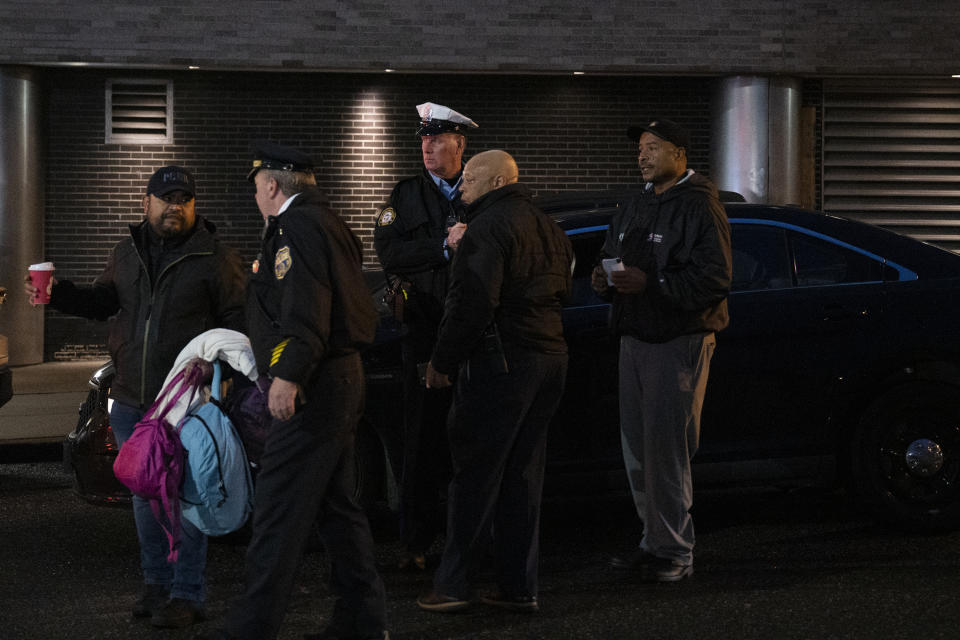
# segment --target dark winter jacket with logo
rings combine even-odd
[[[372,298],[362,273],[362,248],[360,242],[342,219],[328,208],[325,197],[317,188],[311,188],[300,193],[283,213],[269,217],[255,271],[250,280],[247,304],[250,337],[259,372],[306,386],[319,361],[352,353],[372,342],[376,331],[377,317]]]
[[[682,335],[720,330],[728,324],[727,296],[730,288],[732,265],[729,223],[715,187],[709,180],[689,170],[685,178],[658,196],[650,185],[612,218],[602,251],[603,257],[620,257],[626,266],[638,267],[647,273],[647,288],[643,294],[620,294],[614,290],[611,327],[617,335],[631,335],[646,342],[662,343]]]
[[[215,225],[197,215],[193,232],[185,239],[162,240],[151,234],[146,221],[130,226],[130,236],[114,246],[104,270],[91,286],[77,286],[69,281],[59,281],[52,290],[51,306],[61,312],[97,320],[109,320],[108,347],[116,372],[111,388],[111,397],[127,405],[144,408],[152,404],[179,352],[192,338],[214,327],[245,331],[243,312],[244,277],[239,254],[217,241]]]
[[[463,206],[458,195],[453,201],[448,200],[436,185],[427,170],[423,169],[420,174],[400,181],[395,185],[386,207],[379,214],[374,231],[374,245],[378,258],[386,273],[411,283],[405,310],[406,321],[414,325],[413,330],[434,333],[439,325],[448,284],[448,267],[452,252],[444,253],[444,242],[449,226],[463,217]]]

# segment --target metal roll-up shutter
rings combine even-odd
[[[822,191],[825,211],[879,225],[960,253],[960,80],[824,80]]]

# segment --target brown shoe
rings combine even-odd
[[[450,613],[465,609],[469,604],[468,600],[464,600],[432,591],[427,594],[421,596],[417,599],[417,603],[420,608],[428,611]]]

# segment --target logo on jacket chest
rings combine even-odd
[[[274,274],[277,280],[282,280],[289,271],[292,266],[292,258],[289,246],[283,246],[277,251],[274,266]]]
[[[663,235],[658,233],[650,232],[647,237],[647,242],[651,242],[657,244],[662,244],[663,240]]]

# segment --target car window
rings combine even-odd
[[[579,233],[573,233],[569,235],[574,251],[575,259],[572,294],[567,306],[582,306],[606,304],[608,303],[594,292],[591,286],[591,274],[605,239],[606,229]]]
[[[732,291],[742,291],[787,288],[793,286],[786,235],[786,231],[781,228],[755,224],[732,224],[731,229],[731,239],[733,264]]]
[[[900,279],[897,270],[884,264],[881,260],[850,248],[833,243],[826,239],[778,226],[752,223],[733,223],[731,227],[731,235],[733,264],[732,291],[752,291],[759,290],[874,282]]]
[[[881,282],[884,278],[884,265],[879,261],[856,251],[835,244],[819,238],[797,233],[790,233],[791,242],[796,268],[797,286],[817,286],[854,283]]]

